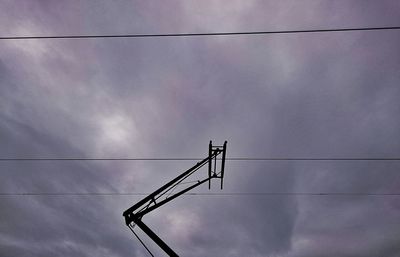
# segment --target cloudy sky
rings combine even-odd
[[[0,158],[96,158],[175,157],[202,158],[207,155],[209,139],[219,144],[228,141],[227,157],[361,158],[400,157],[400,31],[378,31],[217,37],[0,40]],[[233,196],[183,196],[142,219],[180,255],[193,257],[206,256],[337,257],[400,257],[400,196],[237,195]],[[97,256],[102,257],[149,256],[125,225],[122,212],[144,196],[44,195],[12,195],[23,193],[149,193],[193,165],[194,161],[0,161],[0,256]],[[28,36],[145,33],[185,33],[395,26],[400,26],[400,1],[369,0],[201,1],[188,0],[176,1],[14,1],[2,0],[0,4],[0,36]],[[224,193],[400,193],[400,161],[279,161],[227,161]],[[164,255],[148,238],[137,230],[156,256]],[[209,192],[206,185],[195,192]],[[211,193],[219,193],[219,187],[214,187]]]

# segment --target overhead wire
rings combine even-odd
[[[198,196],[400,196],[400,193],[372,193],[344,192],[257,192],[259,193],[251,192],[247,193],[241,192],[234,193],[186,193],[183,195]],[[198,161],[202,158],[0,158],[0,161]],[[231,158],[226,158],[226,160],[235,161],[400,161],[400,158],[265,158],[243,157],[235,157]],[[0,193],[0,196],[145,196],[150,193],[130,192],[97,192],[75,193],[63,193],[41,192],[37,193],[33,192],[24,192],[20,193]],[[167,196],[171,194],[166,193]]]
[[[227,193],[186,193],[183,195],[198,196],[400,196],[400,193],[377,193],[343,192],[247,192],[229,192]],[[0,161],[198,161],[202,158],[0,158]],[[34,192],[8,193],[0,193],[0,196],[145,196],[150,193],[134,192],[86,192],[80,193],[72,192],[68,193],[46,192]],[[225,159],[232,161],[400,161],[400,158],[265,158],[243,157],[233,157]],[[187,183],[191,183],[195,181],[189,181]],[[171,194],[166,192],[167,196]]]
[[[188,196],[400,196],[400,193],[384,193],[350,192],[247,192],[228,192],[226,193],[188,193],[182,194]],[[22,193],[0,193],[0,196],[146,196],[151,193],[127,192],[103,192],[95,193],[97,192],[79,193],[58,193],[42,192],[38,193],[32,192],[26,192]]]
[[[88,35],[60,35],[28,36],[0,36],[0,40],[21,40],[44,39],[85,39],[108,38],[149,38],[172,37],[184,37],[217,36],[224,36],[257,35],[280,34],[287,34],[310,33],[316,33],[339,32],[364,31],[398,30],[399,30],[400,26],[385,26],[381,27],[364,27],[342,28],[320,29],[287,30],[258,31],[227,32],[216,32],[194,33],[168,33],[146,34],[130,34]]]
[[[52,158],[43,158],[40,157],[36,158],[0,158],[0,162],[25,161],[199,161],[203,158],[138,158],[134,157],[118,158],[102,158],[68,157],[62,158],[58,157]],[[400,161],[400,157],[375,157],[367,158],[369,157],[351,158],[327,158],[323,157],[319,158],[311,157],[274,157],[234,157],[228,158],[228,157],[224,160],[231,161]]]

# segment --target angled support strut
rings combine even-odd
[[[179,196],[204,183],[208,182],[210,190],[211,184],[211,179],[216,178],[221,179],[221,190],[223,187],[223,183],[227,142],[225,141],[222,146],[213,146],[210,140],[208,157],[199,162],[191,168],[184,172],[137,203],[125,211],[123,213],[126,225],[132,227],[136,224],[144,232],[161,248],[170,256],[178,256],[170,247],[147,226],[141,221],[144,215],[171,201]],[[208,164],[208,177],[198,181],[194,184],[185,188],[178,192],[172,194],[172,190],[182,182],[206,164]],[[158,198],[167,195],[167,197],[159,201]],[[217,161],[221,162],[218,170],[217,167]],[[222,158],[216,158],[221,154]]]

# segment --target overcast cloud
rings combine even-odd
[[[222,37],[11,40],[0,40],[0,158],[72,158],[177,157],[202,158],[207,155],[209,139],[218,144],[228,141],[228,157],[278,157],[365,158],[400,157],[400,31],[380,31]],[[144,222],[158,233],[181,256],[365,257],[400,257],[400,196],[259,196],[183,196],[144,218]],[[3,195],[13,193],[83,193],[150,192],[196,163],[190,161],[178,162],[87,161],[1,162],[0,169],[0,256],[103,256],[112,257],[148,255],[124,224],[122,212],[138,201],[141,196],[23,196]],[[400,26],[400,2],[367,0],[333,1],[83,1],[6,1],[0,1],[0,36],[215,32],[360,27]],[[227,161],[224,192],[263,193],[267,192],[400,193],[400,162],[354,161],[295,162]],[[140,234],[157,256],[164,254],[144,235]],[[205,185],[196,192],[209,192]],[[217,185],[211,192],[219,193]]]

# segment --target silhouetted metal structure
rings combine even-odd
[[[170,256],[178,256],[170,247],[147,226],[142,221],[143,216],[148,213],[167,203],[181,195],[202,184],[208,181],[209,189],[211,188],[211,179],[215,178],[219,178],[221,181],[220,187],[223,188],[223,183],[227,142],[225,141],[222,146],[213,146],[210,140],[208,157],[199,162],[194,166],[181,174],[143,199],[122,213],[123,214],[127,226],[132,230],[135,224],[139,227],[161,248]],[[208,177],[202,180],[198,180],[195,184],[188,186],[180,191],[172,194],[174,188],[175,188],[182,182],[206,164],[208,164]],[[164,195],[168,196],[164,199],[158,200]],[[217,162],[220,162],[219,169],[217,169]],[[222,155],[221,159],[216,157]]]

